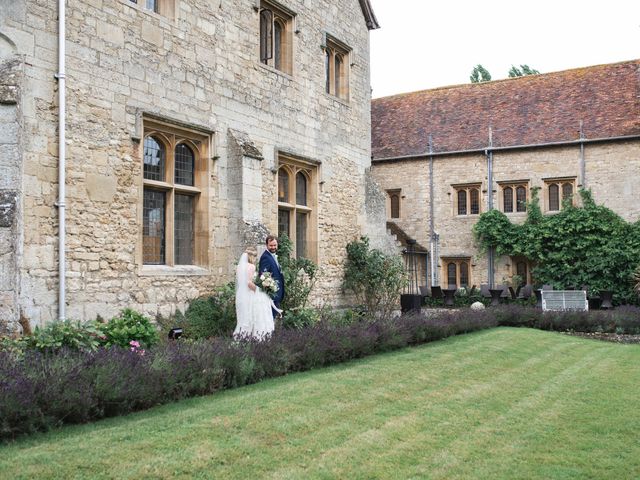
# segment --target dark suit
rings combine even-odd
[[[270,252],[267,249],[262,255],[259,262],[259,273],[270,272],[272,277],[276,280],[279,288],[273,299],[275,306],[279,308],[285,294],[284,279],[281,269],[276,260]],[[271,309],[275,319],[276,311]]]

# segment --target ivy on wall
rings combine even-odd
[[[538,189],[532,189],[532,201],[528,204],[526,221],[520,225],[511,223],[505,214],[497,210],[491,210],[481,215],[473,230],[476,238],[484,249],[494,246],[498,255],[524,256],[533,263],[532,273],[535,285],[550,284],[557,289],[588,286],[591,294],[603,290],[613,290],[617,301],[637,303],[638,297],[633,288],[633,273],[640,263],[640,221],[629,223],[609,209],[593,201],[590,191],[581,189],[582,207],[575,206],[569,201],[565,202],[561,211],[553,215],[543,215],[539,206]]]

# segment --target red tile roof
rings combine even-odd
[[[428,153],[428,136],[432,135],[434,152],[444,152],[487,148],[491,128],[494,148],[576,140],[580,138],[580,121],[583,122],[583,134],[586,139],[606,138],[640,134],[640,59],[625,62],[587,67],[551,73],[476,84],[467,84],[409,93],[372,100],[372,159],[393,158]]]

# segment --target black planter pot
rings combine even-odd
[[[401,312],[405,313],[414,310],[418,310],[421,308],[422,300],[422,296],[417,294],[401,294]]]

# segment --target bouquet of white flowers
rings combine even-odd
[[[266,271],[260,274],[256,274],[256,278],[254,280],[254,284],[266,293],[272,298],[274,298],[279,289],[278,283],[276,281],[272,276],[270,272]]]

